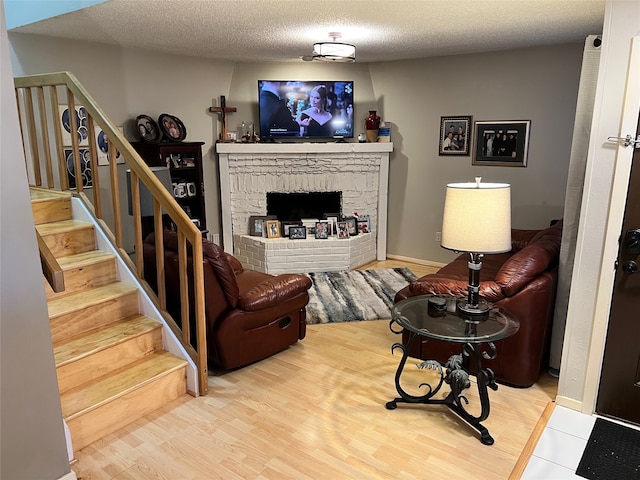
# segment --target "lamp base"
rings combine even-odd
[[[468,322],[480,323],[488,319],[490,310],[490,306],[487,302],[480,300],[477,305],[471,305],[465,300],[459,300],[456,305],[456,310],[459,316]]]

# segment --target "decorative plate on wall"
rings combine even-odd
[[[136,124],[138,132],[141,138],[146,141],[153,142],[160,141],[162,133],[157,124],[152,118],[146,115],[139,115],[136,119]]]

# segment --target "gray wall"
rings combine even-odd
[[[445,262],[450,260],[453,254],[442,249],[435,240],[435,233],[441,229],[445,187],[449,182],[472,181],[476,175],[490,182],[504,182],[512,184],[512,221],[515,228],[545,228],[550,220],[562,216],[583,45],[579,44],[376,64],[371,65],[371,73],[382,116],[393,123],[392,140],[395,146],[390,168],[389,252],[403,256]],[[439,156],[439,128],[441,116],[472,115],[474,121],[491,120],[531,120],[531,138],[527,167],[471,166],[471,156]]]
[[[205,179],[208,227],[214,234],[220,231],[217,166],[213,149],[219,126],[218,116],[208,112],[208,107],[219,102],[220,95],[227,95],[227,105],[238,107],[238,112],[228,115],[229,129],[233,131],[242,120],[257,120],[257,80],[266,78],[295,79],[353,79],[355,83],[357,131],[364,130],[364,118],[370,109],[376,109],[382,118],[392,124],[393,153],[391,158],[388,250],[390,254],[436,262],[450,261],[452,254],[442,249],[435,240],[435,232],[440,230],[445,184],[454,181],[469,181],[479,174],[487,181],[504,181],[512,184],[513,225],[520,228],[541,228],[562,214],[582,51],[580,44],[375,64],[331,65],[301,62],[296,64],[233,64],[184,56],[178,56],[21,34],[10,34],[15,75],[71,70],[96,98],[116,124],[125,126],[125,133],[134,138],[131,122],[141,112],[155,117],[164,112],[176,115],[186,124],[189,141],[204,141]],[[438,157],[438,144],[440,116],[472,115],[475,120],[532,120],[528,168],[471,166],[471,157]]]
[[[219,100],[220,95],[228,95],[234,65],[228,62],[217,62],[186,56],[165,55],[147,52],[137,49],[122,49],[114,46],[10,33],[13,67],[15,76],[62,71],[71,71],[87,89],[115,124],[123,127],[128,140],[138,140],[134,119],[140,114],[146,114],[157,119],[160,114],[167,113],[178,116],[185,124],[187,131],[186,141],[202,141],[205,184],[206,213],[209,230],[218,233],[220,223],[218,203],[217,168],[212,148],[217,134],[218,117],[207,110]],[[124,220],[130,219],[127,210],[126,183],[126,166],[118,165]],[[124,246],[133,249],[133,229],[127,229],[123,238]],[[107,166],[101,168],[101,187],[103,191],[109,189]],[[105,219],[110,220],[109,205],[106,205]]]
[[[2,383],[0,390],[0,458],[0,477],[4,480],[30,480],[59,479],[70,472],[64,434],[63,423],[54,362],[48,314],[42,275],[35,235],[15,102],[15,97],[4,17],[4,6],[0,0],[0,84],[2,128],[0,132],[0,216],[2,223],[0,234],[0,376]]]

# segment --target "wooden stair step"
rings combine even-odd
[[[74,450],[78,450],[151,412],[186,393],[186,368],[187,362],[167,352],[158,352],[147,356],[138,362],[88,384],[73,389],[61,395],[62,410],[71,434]]]
[[[143,315],[135,315],[120,321],[106,326],[65,340],[54,345],[54,355],[57,371],[59,390],[63,393],[87,381],[100,377],[131,363],[162,348],[162,324],[157,321]]]
[[[109,375],[98,378],[68,392],[60,396],[64,419],[70,420],[77,416],[81,415],[133,390],[153,381],[154,379],[186,366],[187,362],[168,352],[162,351],[148,356],[134,363],[115,371]]]
[[[58,258],[57,260],[64,273],[65,290],[61,292],[55,293],[45,278],[45,287],[48,300],[59,297],[65,296],[80,290],[105,285],[116,281],[116,266],[114,254],[98,250],[90,251]]]
[[[31,188],[30,191],[31,201],[34,218],[35,225],[71,219],[72,217],[71,194],[64,192],[59,192],[45,189]]]
[[[110,284],[85,290],[50,300],[48,306],[52,337],[53,342],[57,343],[63,340],[131,316],[138,313],[138,291],[136,286],[120,282],[115,282]]]
[[[74,220],[66,220],[38,225],[36,227],[48,247],[56,258],[80,253],[95,250],[96,246],[94,228],[91,223]]]

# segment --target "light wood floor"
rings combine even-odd
[[[443,479],[486,480],[507,479],[545,407],[556,395],[557,381],[546,374],[530,389],[516,389],[500,385],[497,391],[490,391],[492,412],[484,423],[496,441],[492,447],[481,444],[475,431],[442,406],[401,406],[390,412],[384,403],[396,397],[394,377],[401,353],[392,354],[391,345],[401,339],[389,331],[387,320],[366,322],[310,325],[304,340],[277,355],[237,371],[209,376],[209,395],[197,398],[184,397],[82,450],[72,468],[82,480],[115,479],[278,479],[314,480],[333,479]],[[402,383],[408,391],[417,393],[419,384],[429,378],[430,372],[416,369],[415,362],[407,362]],[[479,406],[474,383],[468,393],[470,411]]]

